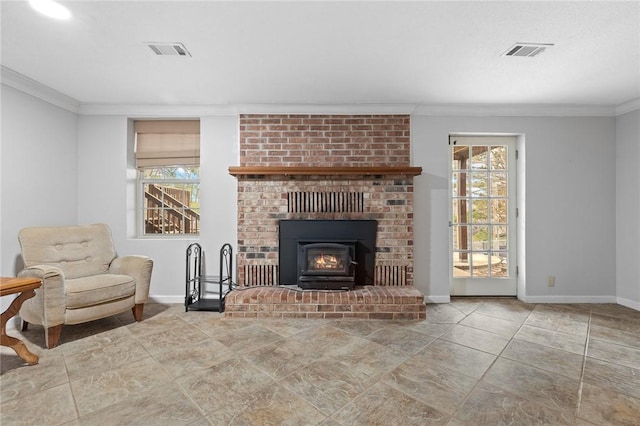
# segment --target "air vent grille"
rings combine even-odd
[[[544,52],[548,48],[552,47],[554,44],[544,43],[516,43],[501,56],[514,57],[534,57]]]
[[[183,43],[175,42],[169,43],[153,42],[144,43],[151,49],[151,51],[159,56],[176,56],[191,57],[190,53],[184,45]]]

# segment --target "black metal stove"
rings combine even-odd
[[[299,268],[298,286],[304,289],[353,289],[355,281],[355,257],[356,241],[340,243],[310,242],[298,241],[298,259],[297,264]]]
[[[376,220],[280,220],[279,225],[279,281],[281,285],[296,285],[304,289],[352,289],[357,285],[372,285],[374,278],[377,225]]]

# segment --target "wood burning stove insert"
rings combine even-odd
[[[297,264],[299,269],[298,286],[304,289],[353,289],[355,281],[355,257],[356,241],[337,243],[310,242],[298,241],[298,255]]]
[[[377,225],[376,220],[280,220],[279,225],[279,281],[281,285],[296,285],[304,289],[353,289],[355,285],[373,285],[374,278]]]

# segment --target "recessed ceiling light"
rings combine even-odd
[[[515,57],[534,57],[544,52],[548,48],[554,46],[554,44],[546,43],[516,43],[507,50],[502,56]]]
[[[37,11],[49,17],[56,19],[65,20],[70,18],[71,14],[69,10],[65,7],[58,3],[52,0],[29,0],[30,5]]]

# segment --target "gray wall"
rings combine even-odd
[[[423,168],[423,174],[415,180],[415,284],[431,301],[447,301],[449,297],[448,220],[448,134],[454,132],[510,133],[519,135],[521,152],[520,177],[520,204],[525,207],[525,233],[520,240],[526,259],[521,263],[520,297],[533,302],[616,301],[639,308],[638,269],[638,170],[640,163],[638,143],[639,111],[617,117],[514,117],[412,116],[412,163]],[[26,226],[105,222],[112,227],[119,254],[148,254],[156,260],[150,293],[156,300],[181,302],[183,298],[185,249],[192,239],[135,239],[135,170],[131,167],[132,137],[130,117],[123,115],[77,115],[3,85],[2,100],[2,183],[1,211],[2,275],[13,275],[20,250],[16,237],[19,229]],[[202,211],[203,223],[200,240],[208,255],[207,268],[217,268],[216,252],[223,242],[236,242],[236,180],[228,174],[228,165],[238,165],[238,116],[233,114],[201,116]],[[556,287],[547,287],[547,275],[556,275]],[[171,117],[180,117],[180,107],[174,107]]]
[[[617,284],[616,291],[619,303],[640,309],[640,109],[617,117],[616,124],[616,261]]]
[[[36,225],[68,225],[78,223],[78,184],[77,115],[2,84],[1,101],[0,191],[0,276],[15,276],[17,269],[21,264],[17,231],[24,227]]]
[[[458,132],[508,133],[520,135],[527,153],[520,156],[519,163],[526,162],[525,191],[521,190],[519,204],[527,210],[519,213],[526,215],[525,237],[526,265],[520,265],[520,272],[524,274],[525,293],[518,296],[532,302],[615,301],[615,174],[615,117],[462,117],[412,116],[412,162],[423,167],[423,175],[416,179],[415,194],[416,205],[415,218],[415,266],[416,286],[437,301],[445,301],[449,294],[448,221],[448,134]],[[556,277],[555,288],[546,287],[549,274]]]

